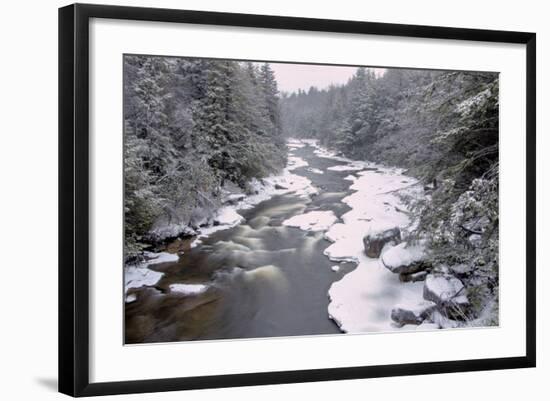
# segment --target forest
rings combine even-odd
[[[468,283],[471,297],[481,302],[489,296],[498,295],[498,249],[499,227],[498,192],[499,166],[499,116],[498,73],[395,69],[389,69],[381,76],[366,68],[358,68],[356,74],[344,86],[332,86],[325,90],[313,88],[283,96],[281,100],[281,109],[283,132],[295,137],[318,138],[324,146],[338,150],[346,156],[406,168],[406,174],[414,176],[424,183],[427,197],[408,201],[418,223],[410,239],[427,239],[430,252],[430,263],[434,265],[462,266],[475,271]]]
[[[151,243],[169,236],[176,237],[187,232],[195,222],[219,209],[224,188],[234,186],[245,188],[251,179],[264,177],[281,169],[286,163],[286,147],[282,137],[277,85],[273,72],[267,62],[261,65],[225,60],[156,57],[127,55],[124,59],[124,104],[125,252],[127,260],[140,254],[141,250]],[[168,231],[158,231],[158,227],[170,227]]]

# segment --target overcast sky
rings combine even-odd
[[[326,66],[321,65],[293,64],[271,63],[270,64],[276,76],[279,92],[292,92],[301,89],[306,91],[312,86],[322,89],[326,88],[332,84],[340,85],[345,83],[353,76],[356,71],[357,67]],[[382,71],[384,69],[375,69]]]

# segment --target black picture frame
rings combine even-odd
[[[163,9],[81,4],[74,4],[59,9],[59,391],[72,396],[87,396],[241,386],[351,379],[534,367],[536,363],[536,252],[535,161],[536,126],[536,34],[532,33],[349,21]],[[526,178],[526,255],[526,355],[515,357],[390,365],[270,372],[95,383],[89,381],[89,193],[89,118],[88,114],[89,78],[89,22],[91,18],[150,21],[245,27],[427,38],[524,44],[526,48],[526,149],[527,153]]]

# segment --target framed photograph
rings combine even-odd
[[[59,9],[59,391],[74,396],[82,396],[533,367],[535,363],[535,33],[159,9],[77,4]]]

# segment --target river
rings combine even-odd
[[[125,339],[127,344],[138,343],[290,336],[320,334],[340,334],[341,330],[328,314],[329,298],[327,294],[331,285],[356,268],[357,264],[349,261],[333,262],[323,253],[331,244],[324,236],[324,231],[313,231],[287,226],[282,223],[292,217],[315,211],[331,211],[339,220],[351,208],[341,200],[353,193],[349,176],[361,168],[349,168],[349,162],[333,158],[321,157],[314,146],[302,144],[291,148],[288,155],[303,166],[294,169],[292,173],[309,179],[317,194],[307,196],[291,193],[276,195],[252,208],[238,211],[244,218],[241,223],[229,229],[218,231],[203,239],[200,244],[192,248],[187,246],[177,261],[151,265],[150,269],[164,274],[156,284],[135,289],[136,299],[125,304]],[[189,292],[173,291],[182,283],[184,288],[197,290]]]

